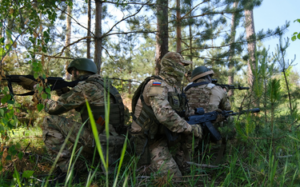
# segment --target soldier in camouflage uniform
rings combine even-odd
[[[106,81],[106,83],[97,73],[97,68],[94,62],[88,59],[83,58],[79,58],[70,63],[67,70],[72,76],[72,81],[80,81],[73,89],[60,91],[60,96],[57,101],[46,99],[41,101],[45,107],[45,111],[51,115],[45,117],[43,123],[43,137],[48,153],[55,159],[65,140],[66,136],[70,133],[69,142],[74,143],[79,130],[84,122],[86,122],[80,135],[77,147],[83,147],[83,156],[88,159],[92,158],[95,145],[95,143],[90,124],[85,101],[87,99],[91,107],[97,126],[102,145],[104,145],[104,152],[106,149],[106,137],[104,132],[105,128],[102,122],[100,116],[104,116],[105,112],[105,102],[104,98],[105,90],[110,92],[110,127],[109,131],[111,135],[109,138],[109,163],[112,164],[119,158],[124,141],[124,137],[120,135],[122,132],[124,121],[124,108],[121,97],[116,89]],[[67,171],[72,150],[66,146],[62,152],[57,163],[62,172],[66,172]],[[63,117],[59,115],[71,110],[74,109],[81,114],[82,123],[75,122],[73,119]],[[26,88],[31,87],[35,84],[29,79],[22,77],[21,85]],[[77,161],[77,166],[86,168],[83,162]]]
[[[180,87],[182,79],[184,75],[184,65],[190,65],[192,62],[184,60],[182,56],[178,53],[173,52],[169,52],[161,59],[161,71],[159,76],[148,77],[139,87],[135,93],[132,104],[133,112],[133,120],[130,131],[132,136],[131,140],[135,147],[135,154],[140,157],[138,165],[149,165],[153,171],[158,171],[165,175],[170,174],[178,177],[182,176],[182,172],[187,171],[189,167],[186,162],[190,159],[193,146],[192,143],[193,136],[200,139],[202,135],[202,129],[197,125],[189,125],[183,118],[187,106],[186,99],[181,93]],[[174,139],[168,138],[167,135],[171,135]]]
[[[231,106],[229,100],[227,96],[227,92],[220,87],[212,83],[212,77],[214,72],[208,68],[204,66],[199,66],[193,70],[191,75],[191,79],[193,83],[188,85],[184,90],[189,102],[189,106],[191,107],[190,111],[194,111],[195,109],[200,107],[204,109],[205,112],[208,112],[224,110],[231,110]],[[235,136],[235,130],[232,126],[233,124],[232,120],[227,119],[226,125],[225,123],[223,115],[219,114],[217,120],[213,123],[214,127],[218,129],[221,134],[223,138],[231,138]],[[223,139],[222,143],[220,142],[213,146],[213,152],[218,151],[220,156],[216,159],[216,163],[219,162],[224,151],[226,142],[226,139]]]

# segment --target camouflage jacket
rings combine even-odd
[[[189,124],[177,114],[175,110],[173,110],[168,100],[168,92],[176,92],[181,93],[180,88],[167,84],[167,82],[157,79],[153,79],[155,80],[151,80],[147,83],[143,92],[143,97],[146,104],[151,107],[153,111],[158,122],[166,127],[173,132],[180,133],[184,131],[189,128]],[[138,118],[141,113],[142,107],[142,102],[140,98],[136,105],[134,116]],[[131,127],[131,132],[141,132],[142,128],[133,120]]]
[[[102,79],[99,75],[90,75],[89,78],[84,81],[80,81],[75,87],[68,92],[60,96],[57,101],[51,100],[44,100],[45,110],[45,112],[49,113],[51,115],[59,115],[74,109],[79,112],[79,110],[85,106],[86,105],[85,98],[87,99],[90,105],[99,106],[104,106],[104,89],[100,84],[96,85],[92,82],[85,82],[91,79],[95,78]],[[101,132],[104,130],[104,126],[100,126],[102,127],[97,130]],[[111,95],[110,99],[110,103],[113,103],[113,99]]]

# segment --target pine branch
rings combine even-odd
[[[124,4],[125,6],[133,4],[131,5],[144,5],[142,6],[146,5],[151,6],[155,6],[156,4],[141,3],[132,2],[124,3],[120,3],[109,1],[102,1],[102,3],[106,3],[119,5],[123,6]],[[148,2],[150,2],[149,0]]]
[[[112,61],[115,61],[112,56],[111,56],[109,52],[106,48],[102,47],[106,52]]]
[[[73,20],[80,26],[85,29],[88,30],[88,28],[84,26],[80,23],[73,17],[65,11],[56,6],[56,9],[60,10],[62,12],[68,16]],[[91,30],[91,34],[95,36],[95,35]]]
[[[46,55],[42,53],[34,53],[37,55],[44,55],[46,57],[60,59],[69,59],[73,60],[75,58],[69,57],[64,57],[58,56]]]
[[[236,12],[234,11],[223,11],[219,12],[209,12],[198,15],[186,17],[184,19],[194,18],[201,17],[206,15],[219,14],[223,15],[226,14],[233,14]]]
[[[132,15],[126,17],[122,19],[116,23],[104,34],[99,38],[103,38],[107,36],[109,32],[111,32],[113,29],[114,28],[120,23],[123,21],[124,21],[129,18],[133,17],[139,13],[142,9],[144,6],[143,4],[138,11]],[[148,2],[150,2],[149,0]]]
[[[80,42],[81,41],[85,39],[91,38],[95,38],[94,37],[90,37],[86,36],[87,37],[84,37],[74,42],[69,44],[69,45],[63,47],[63,48],[60,53],[59,53],[53,56],[61,56],[65,49],[68,48],[68,47]]]
[[[12,48],[14,44],[15,46],[15,44],[19,37],[23,35],[29,28],[26,28],[23,32],[16,37],[12,44],[13,45],[10,45],[9,49],[3,54],[0,62],[0,68],[2,68],[2,64],[5,57],[10,51]]]
[[[124,34],[139,33],[155,33],[158,31],[134,31],[130,32],[122,32],[114,33],[106,34],[106,36],[115,35]],[[103,35],[102,37],[104,37]]]
[[[183,16],[180,18],[180,20],[185,19],[187,15],[188,15],[195,9],[202,4],[207,2],[211,0],[204,0],[204,1],[196,5]]]

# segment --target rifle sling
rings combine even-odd
[[[201,82],[197,83],[193,83],[187,86],[184,91],[185,91],[185,92],[189,90],[190,88],[199,86],[207,84],[209,84],[209,82]]]

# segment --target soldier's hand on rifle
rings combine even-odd
[[[193,133],[195,137],[202,138],[202,127],[201,126],[197,124],[198,125],[192,125],[192,133]]]
[[[34,89],[34,85],[38,84],[37,83],[37,82],[28,78],[21,76],[18,78],[22,81],[17,83],[23,87],[23,88],[28,90],[32,90]]]
[[[56,94],[59,96],[60,96],[65,93],[69,92],[71,90],[67,87],[64,87],[64,88],[56,90]]]
[[[202,129],[200,125],[196,124],[194,125],[188,125],[190,126],[186,129],[185,133],[194,134],[195,137],[201,138],[202,136]]]
[[[217,122],[221,122],[225,120],[226,118],[223,116],[222,111],[221,109],[220,109],[215,110],[219,113],[218,114],[216,121],[215,119],[216,124]]]

